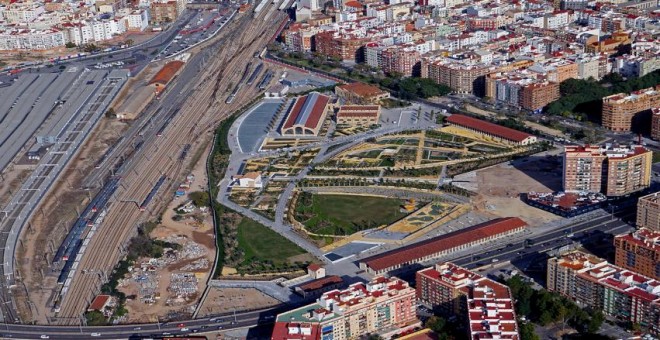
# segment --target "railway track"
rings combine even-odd
[[[154,116],[155,125],[142,136],[144,144],[127,162],[124,174],[113,200],[107,207],[108,212],[82,258],[78,270],[71,283],[69,290],[61,302],[54,324],[77,324],[90,301],[110,274],[117,262],[125,255],[127,242],[137,231],[137,226],[148,219],[155,217],[163,203],[169,202],[168,194],[178,179],[184,175],[183,171],[185,162],[180,160],[179,155],[187,145],[191,145],[189,154],[194,154],[196,149],[203,146],[202,140],[209,139],[215,126],[232,112],[252,99],[259,91],[253,86],[244,86],[231,105],[225,105],[223,99],[230,84],[238,84],[248,61],[252,60],[254,53],[263,49],[271,36],[270,32],[276,28],[285,15],[278,11],[267,20],[263,18],[266,9],[254,20],[249,14],[241,17],[237,27],[226,32],[219,42],[211,45],[212,49],[218,48],[217,55],[205,67],[206,71],[200,75],[191,95],[186,97],[177,114],[171,117],[166,113],[159,113]],[[138,206],[162,176],[166,176],[167,180],[145,212],[141,212]],[[127,151],[131,143],[124,138],[124,145],[116,150]],[[159,125],[169,119],[168,127],[160,132]],[[141,129],[150,121],[145,121]],[[157,131],[163,135],[156,137]]]

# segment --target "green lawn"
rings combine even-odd
[[[358,231],[392,223],[407,214],[400,212],[401,201],[397,199],[377,197],[341,195],[320,195],[304,193],[299,200],[296,209],[297,219],[304,224],[312,232],[320,234],[341,235],[349,235]]]
[[[660,152],[654,151],[652,155],[652,162],[655,163],[660,162]]]
[[[290,257],[305,253],[304,250],[270,229],[248,218],[243,218],[238,227],[238,238],[239,248],[245,252],[245,258],[246,262],[252,259],[263,261],[271,261],[275,263],[284,263]]]

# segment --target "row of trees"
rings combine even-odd
[[[536,290],[532,288],[531,284],[523,281],[520,276],[515,276],[505,282],[509,287],[516,302],[515,309],[519,316],[523,316],[527,319],[542,326],[559,323],[563,329],[568,326],[572,327],[581,333],[592,334],[596,333],[600,328],[605,319],[601,311],[595,310],[582,309],[572,301],[564,297],[557,293],[551,292],[544,289]],[[535,340],[540,339],[533,331],[533,327],[526,326],[521,328],[521,336],[523,340]]]
[[[637,78],[624,79],[617,73],[612,73],[604,77],[599,82],[592,78],[588,79],[568,79],[560,84],[560,90],[561,98],[549,104],[546,109],[547,113],[555,115],[564,115],[571,112],[588,113],[600,113],[602,109],[602,98],[612,94],[621,92],[626,93],[637,90],[654,86],[660,83],[660,69],[641,77]]]

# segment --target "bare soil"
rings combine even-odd
[[[533,191],[540,192],[553,192],[561,189],[561,170],[554,169],[555,164],[551,164],[544,158],[539,158],[532,156],[530,160],[514,167],[507,162],[488,168],[476,171],[476,180],[479,194],[474,201],[475,209],[501,217],[517,216],[523,219],[531,226],[540,225],[558,219],[557,215],[529,206],[520,199],[520,194]]]
[[[193,312],[199,298],[188,301],[180,301],[176,306],[166,306],[166,300],[170,294],[167,290],[172,273],[186,272],[181,268],[195,261],[205,257],[209,262],[209,266],[202,270],[194,271],[197,273],[204,272],[202,276],[198,276],[198,292],[197,297],[201,297],[212,269],[216,250],[212,218],[212,214],[206,214],[201,224],[191,219],[187,219],[180,221],[174,221],[173,218],[176,214],[174,209],[188,200],[186,196],[172,200],[163,214],[161,224],[152,231],[151,236],[156,239],[165,239],[174,235],[182,236],[202,246],[205,250],[205,254],[196,258],[181,260],[156,270],[156,274],[159,279],[158,288],[161,298],[151,305],[144,304],[137,300],[127,302],[128,318],[127,322],[131,323],[144,322],[151,322],[163,317],[169,313],[178,311]],[[208,147],[191,172],[195,177],[194,181],[191,183],[189,192],[194,191],[205,190],[207,181],[205,166],[208,153]],[[137,294],[137,285],[133,281],[121,289],[126,295]]]
[[[234,310],[241,311],[265,308],[281,304],[279,301],[253,288],[211,288],[205,300],[200,309],[198,316],[202,317],[224,313],[233,312]]]

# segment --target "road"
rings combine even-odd
[[[191,335],[193,331],[206,332],[248,327],[263,323],[272,323],[274,317],[280,309],[275,308],[255,311],[231,313],[209,318],[163,323],[141,324],[105,326],[92,327],[78,326],[23,325],[4,324],[4,327],[0,326],[0,337],[4,339],[10,338],[31,339],[40,339],[43,334],[52,339],[114,339],[136,337],[153,337]],[[184,326],[189,331],[180,331]],[[100,334],[93,337],[92,334]]]

